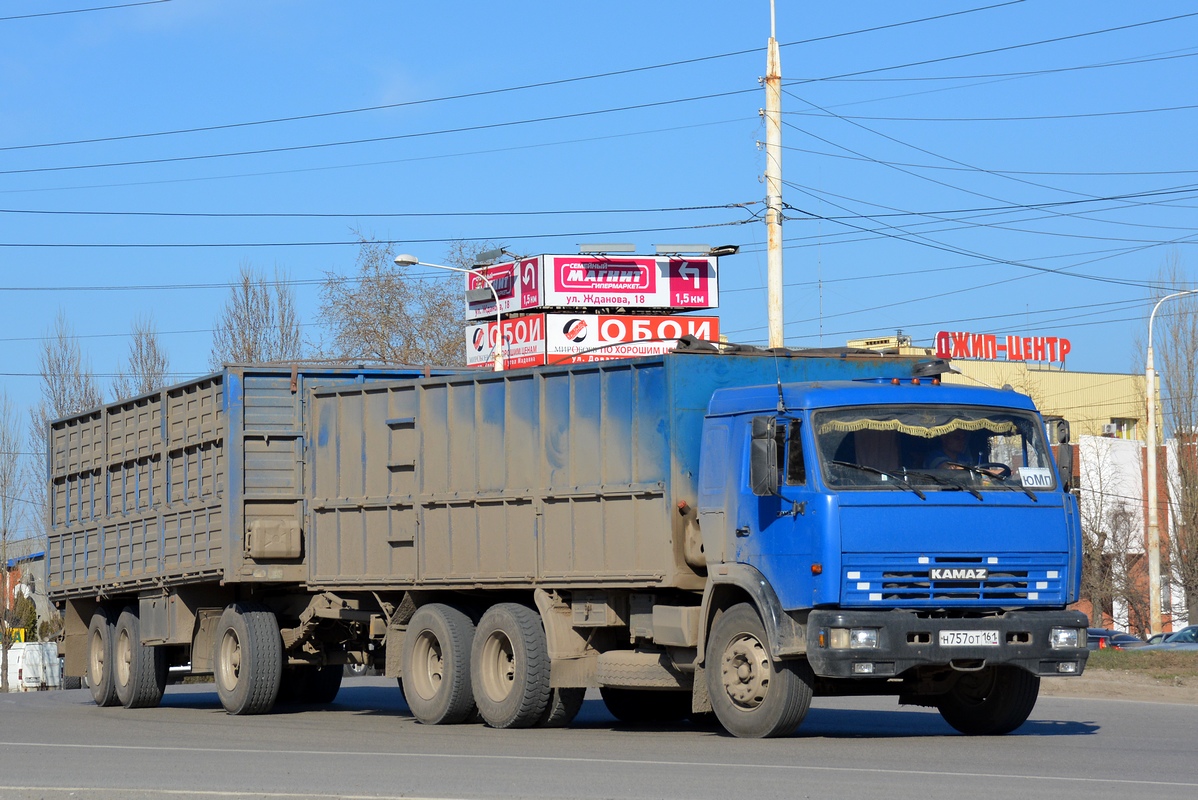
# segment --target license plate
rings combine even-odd
[[[969,631],[960,631],[942,630],[939,634],[939,644],[946,647],[961,646],[999,646],[999,632],[991,630]]]

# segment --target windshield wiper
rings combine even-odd
[[[888,477],[897,482],[914,493],[922,500],[926,500],[926,495],[920,490],[913,486],[903,477],[897,474],[874,467],[853,462],[834,460],[830,463],[837,465],[856,469],[870,473]]]
[[[929,472],[922,472],[913,472],[909,474],[925,477],[934,482],[943,486],[951,487],[957,490],[966,491],[979,500],[984,499],[981,493],[966,484],[951,480],[945,477]]]
[[[1007,479],[1010,475],[1005,476],[974,466],[957,462],[948,462],[953,466],[989,478],[998,480],[998,486],[1011,491],[1019,490],[1023,492],[1034,501],[1038,503],[1038,497],[1035,493],[1025,486],[1018,484],[1014,485],[1006,483]]]

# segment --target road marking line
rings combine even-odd
[[[1180,788],[1198,788],[1198,782],[1181,782],[1069,776],[1000,774],[862,767],[735,763],[539,756],[487,755],[442,753],[345,751],[244,749],[240,748],[218,748],[30,742],[0,742],[0,747],[14,747],[135,751],[234,754],[279,756],[287,755],[344,757],[353,756],[374,758],[451,759],[459,761],[503,761],[594,764],[633,766],[664,766],[688,768],[747,769],[807,772],[832,772],[858,774],[901,775],[960,778],[1006,779],[1024,781],[1073,782]]]
[[[121,787],[108,788],[104,787],[0,786],[0,792],[12,791],[82,793],[106,792],[119,793],[123,795],[150,795],[224,797],[270,798],[311,798],[318,800],[463,800],[458,798],[425,798],[409,796],[327,794],[319,793],[291,793],[200,790],[145,789]]]

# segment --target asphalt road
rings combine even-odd
[[[97,709],[86,690],[0,695],[0,798],[128,798],[225,797],[316,798],[662,798],[666,800],[760,800],[827,797],[943,800],[966,798],[1146,798],[1198,796],[1195,706],[1076,698],[1041,698],[1030,720],[1012,736],[973,739],[956,734],[931,710],[898,707],[894,699],[818,699],[796,737],[782,740],[740,740],[688,724],[645,730],[617,726],[598,699],[589,699],[570,729],[499,731],[477,725],[426,727],[414,722],[391,679],[347,679],[335,705],[324,708],[301,707],[266,716],[235,718],[224,714],[211,685],[171,686],[158,710]]]

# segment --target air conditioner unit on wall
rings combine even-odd
[[[1114,423],[1103,424],[1102,432],[1103,436],[1118,436],[1118,426]]]

